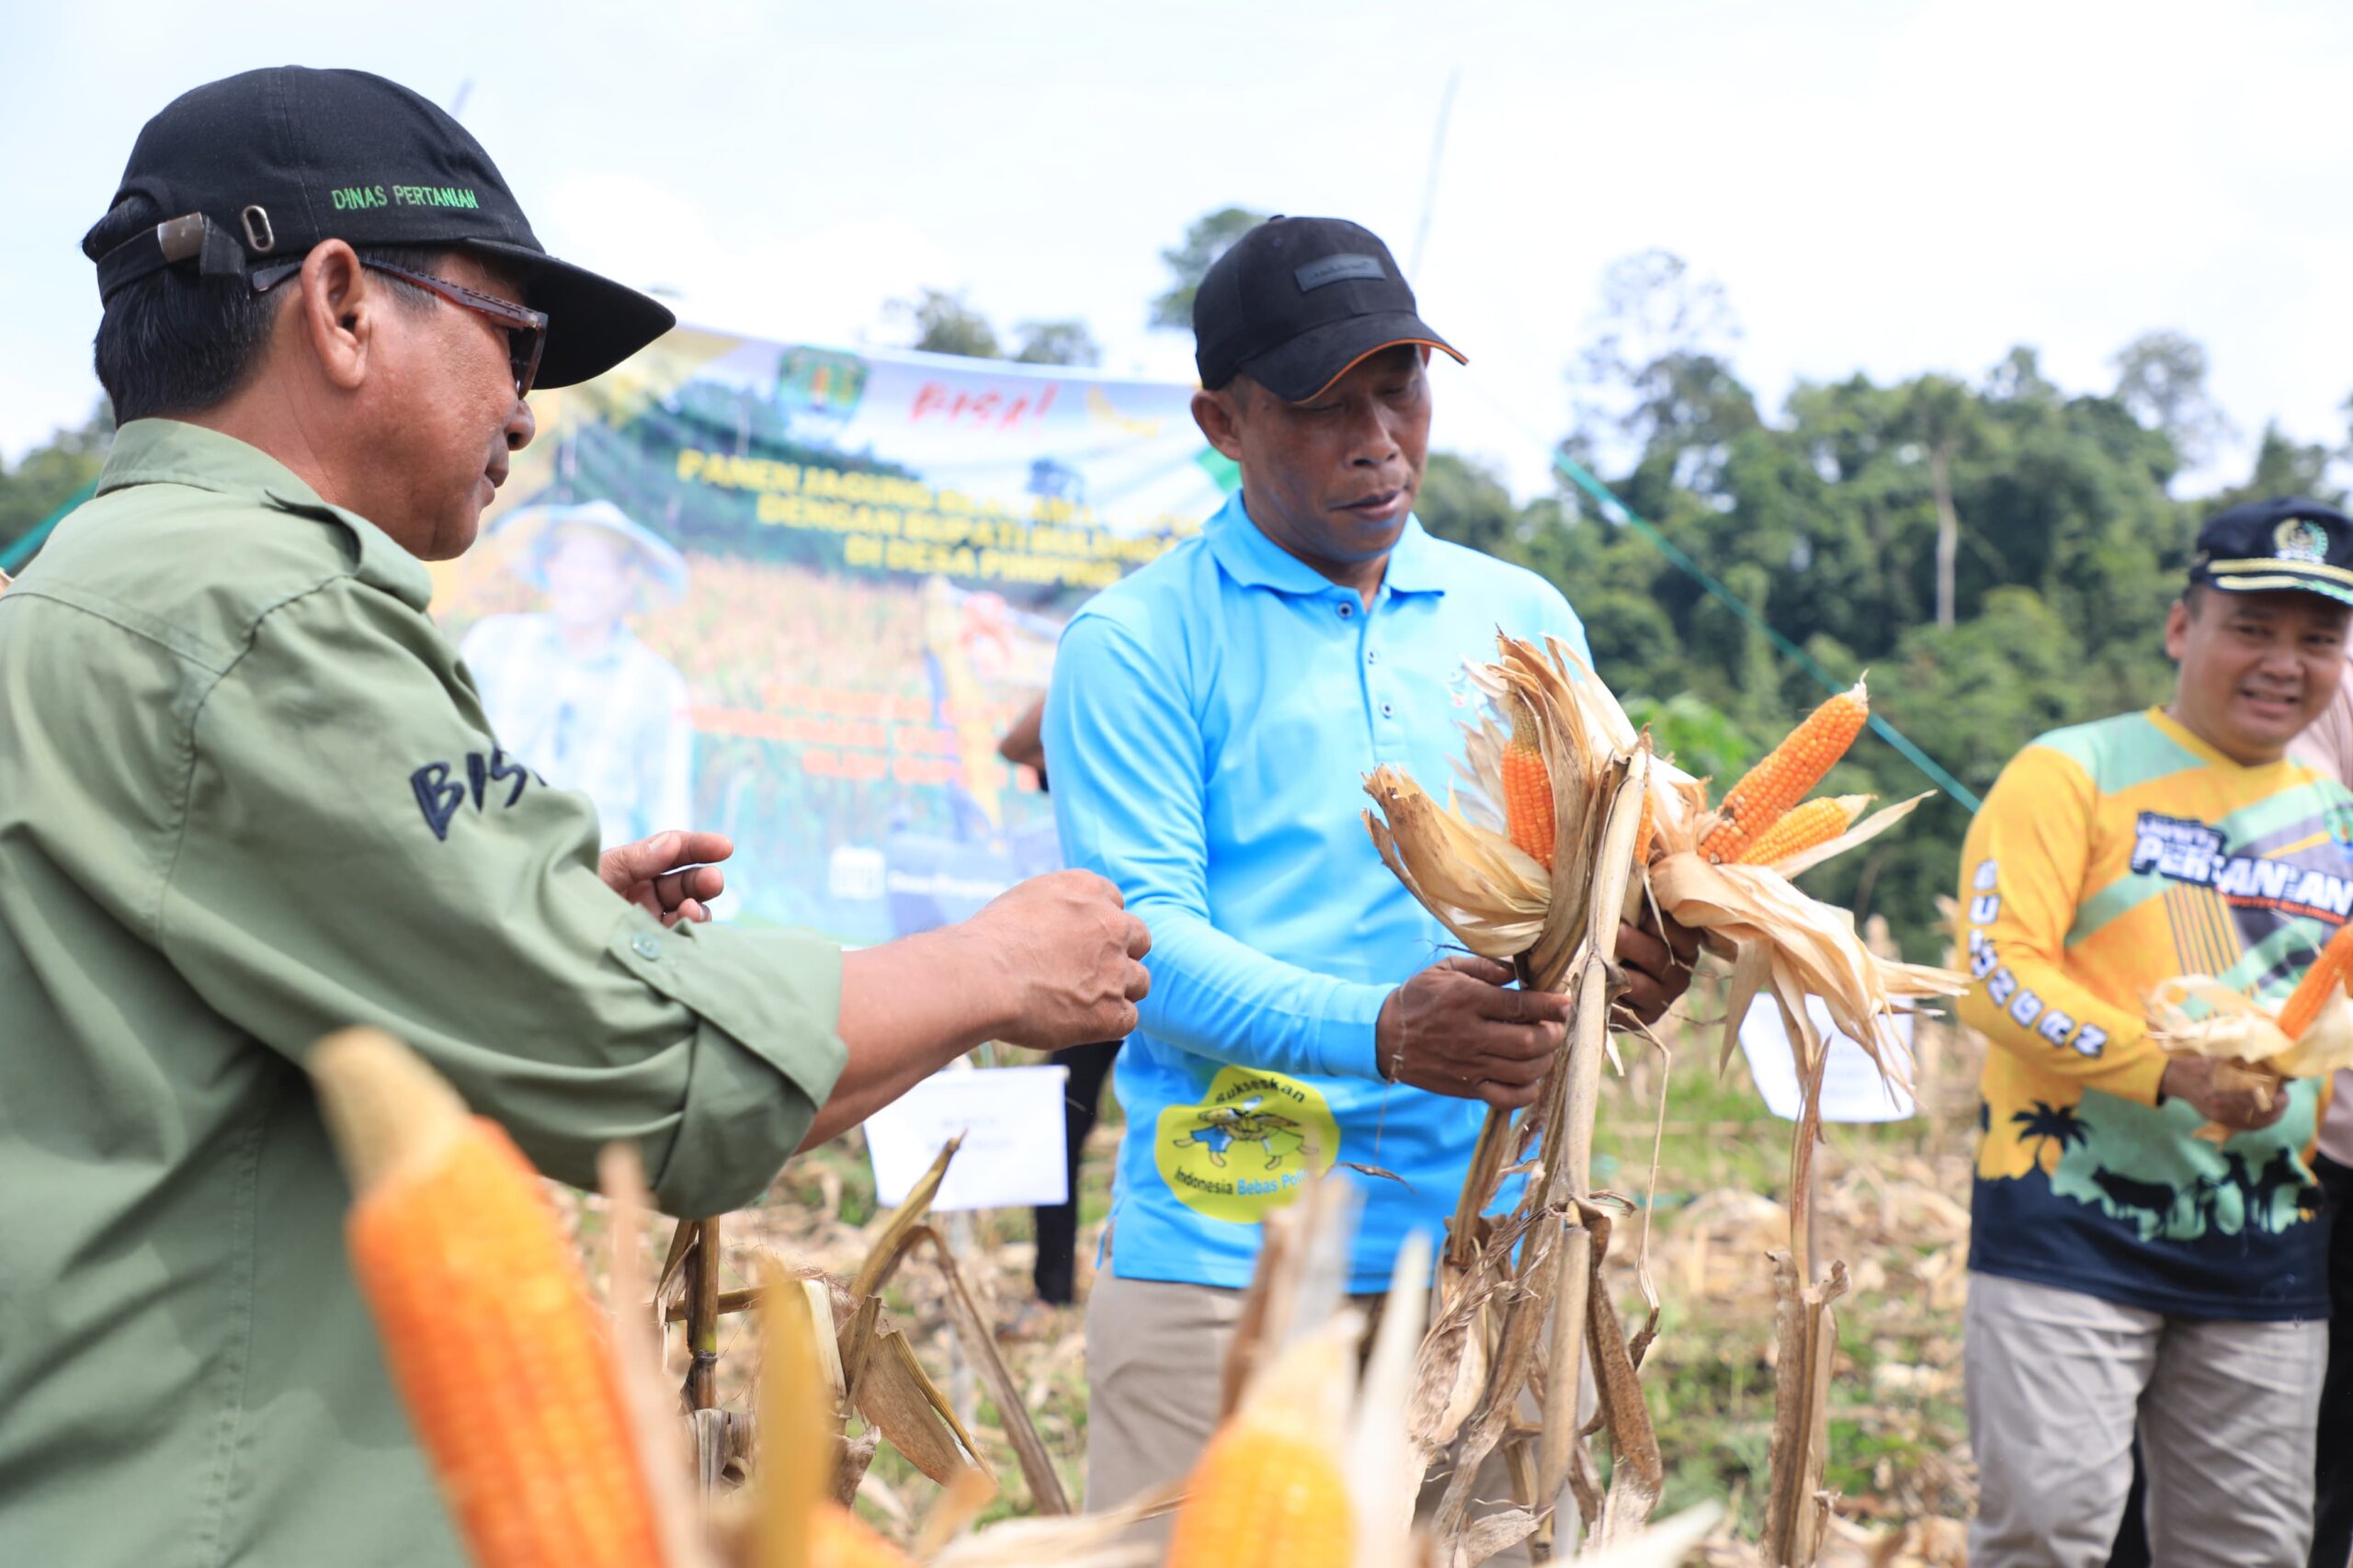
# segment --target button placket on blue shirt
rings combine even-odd
[[[1384,615],[1392,612],[1397,597],[1385,584],[1376,589],[1372,605],[1367,608],[1357,591],[1336,585],[1330,592],[1333,614],[1341,624],[1355,628],[1356,667],[1367,745],[1368,765],[1406,762],[1408,750],[1398,711],[1397,695],[1381,673],[1376,633]]]
[[[1359,669],[1373,756],[1378,763],[1398,764],[1408,760],[1405,729],[1398,712],[1400,693],[1392,678],[1381,669],[1376,634],[1382,623],[1398,612],[1399,597],[1386,584],[1377,589],[1372,608],[1364,615],[1359,640]]]
[[[1379,735],[1371,718],[1374,709],[1374,698],[1365,676],[1361,655],[1370,630],[1372,616],[1356,591],[1336,585],[1325,591],[1331,611],[1343,632],[1355,645],[1355,665],[1358,684],[1359,711],[1364,722],[1364,752],[1367,767],[1379,756]]]

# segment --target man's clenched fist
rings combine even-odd
[[[1091,871],[1063,870],[1021,882],[999,896],[960,928],[989,955],[1009,990],[1001,1038],[1008,1043],[1044,1051],[1124,1037],[1137,1026],[1137,1005],[1149,992],[1149,976],[1140,961],[1151,948],[1150,935],[1142,922],[1125,911],[1122,896],[1113,883]]]

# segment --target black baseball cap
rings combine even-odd
[[[2302,589],[2343,603],[2353,604],[2353,519],[2337,509],[2306,498],[2284,497],[2237,506],[2217,515],[2200,527],[2188,575],[2190,581],[2228,594]]]
[[[554,388],[584,381],[621,362],[676,324],[670,310],[639,291],[548,256],[487,153],[454,119],[422,96],[380,76],[354,70],[287,67],[251,71],[197,87],[176,99],[144,124],[109,208],[137,194],[153,202],[163,220],[100,254],[95,227],[82,248],[97,265],[102,301],[133,279],[170,267],[188,276],[248,276],[265,267],[295,260],[329,237],[356,246],[450,246],[494,258],[517,275],[527,304],[550,317],[536,384]]]
[[[1193,310],[1197,368],[1202,387],[1215,390],[1242,371],[1288,403],[1310,400],[1369,355],[1399,344],[1416,344],[1441,350],[1462,363],[1468,360],[1419,318],[1415,300],[1386,245],[1368,229],[1340,219],[1276,216],[1246,232],[1210,267],[1196,293]]]

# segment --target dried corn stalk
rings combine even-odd
[[[1769,1254],[1774,1271],[1777,1355],[1774,1422],[1769,1454],[1771,1482],[1765,1528],[1760,1546],[1768,1564],[1803,1568],[1818,1560],[1831,1504],[1821,1489],[1827,1447],[1828,1383],[1836,1347],[1836,1324],[1830,1303],[1847,1289],[1844,1262],[1833,1262],[1826,1278],[1815,1284],[1801,1284],[1798,1265],[1788,1251]]]
[[[1768,1454],[1769,1488],[1761,1551],[1768,1568],[1810,1568],[1818,1559],[1829,1513],[1829,1500],[1821,1489],[1827,1448],[1828,1381],[1836,1349],[1835,1321],[1828,1304],[1847,1289],[1845,1265],[1836,1260],[1820,1271],[1813,1256],[1813,1153],[1820,1138],[1820,1095],[1828,1051],[1807,1017],[1783,1005],[1783,1021],[1795,1051],[1802,1092],[1802,1110],[1793,1128],[1789,1181],[1790,1246],[1768,1254],[1774,1270],[1776,1348],[1775,1419]]]
[[[1864,818],[1861,798],[1798,804],[1859,730],[1869,711],[1862,686],[1828,701],[1713,810],[1702,784],[1659,759],[1574,650],[1499,636],[1497,659],[1469,672],[1495,711],[1469,726],[1460,773],[1468,793],[1439,803],[1400,770],[1382,767],[1367,778],[1369,833],[1392,872],[1470,950],[1515,966],[1523,985],[1572,996],[1574,1023],[1538,1103],[1518,1119],[1489,1113],[1438,1264],[1432,1325],[1418,1356],[1408,1431],[1425,1454],[1453,1470],[1437,1522],[1446,1561],[1471,1563],[1500,1543],[1467,1521],[1469,1479],[1481,1460],[1502,1447],[1532,1516],[1544,1516],[1566,1486],[1597,1542],[1635,1530],[1656,1500],[1662,1469],[1637,1373],[1639,1359],[1597,1281],[1608,1226],[1589,1187],[1593,1122],[1618,977],[1612,965],[1617,923],[1653,901],[1733,968],[1725,1051],[1756,995],[1769,991],[1818,1059],[1805,1006],[1812,996],[1900,1083],[1909,1067],[1890,1021],[1905,1004],[1965,989],[1964,975],[1879,958],[1859,938],[1851,915],[1805,897],[1790,879],[1893,826],[1920,802],[1916,798]],[[1576,1392],[1589,1354],[1614,1458],[1610,1490],[1602,1494],[1575,1416]],[[1519,1204],[1506,1219],[1489,1216],[1507,1171],[1524,1165],[1529,1177]],[[1524,1391],[1535,1394],[1546,1415],[1532,1447],[1515,1418]],[[1816,1123],[1802,1123],[1792,1168],[1806,1165]],[[1819,1443],[1793,1450],[1819,1477]],[[1761,863],[1725,863],[1753,850]]]
[[[824,1281],[806,1268],[791,1267],[814,1308],[823,1295],[829,1374],[846,1408],[855,1408],[868,1425],[867,1433],[836,1443],[834,1497],[847,1504],[871,1460],[879,1435],[931,1480],[952,1488],[987,1475],[975,1440],[883,1308],[881,1293],[916,1248],[928,1247],[947,1286],[950,1324],[995,1403],[1038,1513],[1052,1517],[1071,1512],[1066,1494],[1022,1398],[967,1287],[952,1250],[926,1217],[961,1140],[951,1140],[881,1227],[847,1287]]]

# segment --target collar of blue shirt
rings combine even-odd
[[[1238,488],[1203,528],[1206,544],[1226,574],[1244,586],[1261,587],[1294,597],[1333,594],[1346,591],[1268,539],[1249,517]],[[1399,594],[1444,594],[1449,586],[1444,550],[1425,530],[1417,518],[1411,516],[1391,554],[1382,585],[1384,591]]]

